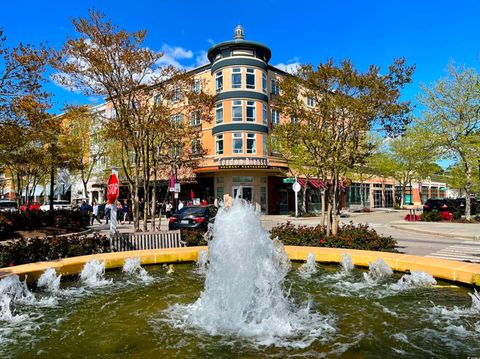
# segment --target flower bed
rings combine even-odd
[[[41,211],[27,211],[21,212],[9,212],[0,214],[0,240],[16,237],[15,232],[20,231],[32,231],[37,229],[44,228],[51,223],[50,213]],[[57,228],[65,228],[77,231],[86,227],[89,223],[89,216],[86,214],[79,211],[62,210],[54,211],[54,219],[53,226]]]
[[[58,237],[36,238],[26,240],[22,239],[15,240],[5,245],[0,245],[0,267],[24,264],[41,261],[45,261],[63,258],[93,254],[110,252],[110,243],[108,237],[96,234],[91,237],[74,235],[63,237]]]
[[[271,239],[277,238],[285,245],[311,246],[354,249],[380,251],[395,252],[396,241],[391,237],[380,236],[375,230],[366,225],[355,225],[352,223],[340,227],[337,236],[327,236],[323,226],[310,227],[302,225],[296,226],[289,222],[275,226],[271,231]]]

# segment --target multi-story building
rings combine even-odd
[[[212,122],[202,122],[201,118],[194,116],[189,119],[192,126],[199,126],[201,133],[200,141],[207,154],[202,160],[199,167],[187,175],[179,176],[181,187],[180,199],[190,200],[193,192],[195,197],[212,202],[216,199],[223,199],[226,195],[235,196],[239,194],[242,198],[259,204],[262,212],[270,214],[287,213],[294,210],[294,195],[290,181],[284,179],[291,176],[287,162],[279,155],[272,152],[269,145],[269,137],[273,126],[291,120],[271,106],[271,102],[279,92],[278,81],[287,73],[269,63],[271,56],[271,49],[260,43],[246,40],[242,26],[236,26],[233,40],[222,42],[211,47],[208,51],[209,64],[190,70],[197,82],[195,86],[206,86],[202,90],[215,95],[216,100]],[[395,199],[395,181],[374,178],[362,183],[352,183],[345,189],[342,202],[345,207],[352,205],[362,205],[368,207],[392,207]],[[310,180],[307,209],[314,211],[320,209],[320,193],[322,182],[317,180]],[[81,194],[92,198],[102,196],[101,185],[93,180],[89,188],[89,194]],[[421,185],[414,185],[410,190],[410,201],[420,200]],[[96,108],[108,113],[109,109],[108,105]],[[103,174],[106,166],[103,162],[98,171]],[[75,193],[81,193],[80,187],[74,185]],[[444,188],[446,184],[435,184],[437,188]],[[299,179],[304,187],[306,181]],[[163,187],[168,186],[164,178]],[[93,191],[98,191],[97,195],[92,195]]]

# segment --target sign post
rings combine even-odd
[[[119,189],[118,172],[112,169],[112,173],[108,181],[107,188],[107,202],[110,206],[110,237],[112,240],[116,233],[117,221],[117,199],[119,195]]]
[[[300,190],[301,189],[301,185],[298,183],[296,178],[295,177],[295,182],[293,183],[292,188],[295,194],[295,217],[298,217],[298,193]]]

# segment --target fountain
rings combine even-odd
[[[260,226],[259,215],[252,206],[237,199],[230,208],[219,208],[208,253],[200,250],[196,264],[154,265],[144,269],[135,254],[124,261],[122,270],[105,272],[105,262],[94,259],[86,263],[77,281],[57,274],[53,268],[47,269],[39,278],[36,290],[31,290],[16,274],[0,280],[0,351],[3,357],[65,356],[104,357],[126,356],[147,357],[232,357],[240,355],[247,357],[358,357],[442,357],[467,356],[480,351],[478,336],[480,332],[480,294],[462,286],[453,287],[423,272],[396,273],[382,260],[371,261],[368,271],[354,268],[351,257],[344,252],[340,266],[316,263],[314,253],[309,254],[305,264],[290,263],[282,243],[269,239],[269,234]]]

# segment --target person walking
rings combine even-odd
[[[125,201],[122,206],[123,212],[123,222],[125,223],[128,218],[129,221],[129,225],[131,221],[130,222],[129,211],[129,207],[127,201]]]
[[[181,210],[184,206],[183,201],[180,200],[178,206],[178,210]]]
[[[93,208],[92,212],[91,225],[93,226],[95,218],[101,225],[102,223],[98,217],[99,205],[95,202],[93,202]]]
[[[172,209],[173,207],[171,203],[169,202],[168,201],[165,205],[166,217],[169,218],[171,217],[172,213]]]
[[[111,204],[109,203],[107,203],[105,207],[105,214],[106,224],[108,224],[110,219],[111,211]]]
[[[119,201],[117,207],[117,222],[121,224],[123,224],[123,220],[124,216],[123,211],[123,206],[122,201]]]

